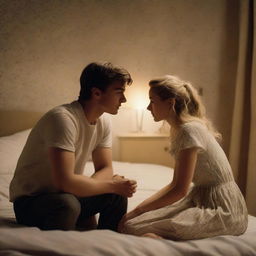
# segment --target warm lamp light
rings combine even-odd
[[[141,108],[136,108],[136,132],[141,133],[143,132],[143,122],[145,109]]]
[[[148,94],[146,90],[144,89],[138,88],[137,87],[135,91],[134,89],[130,95],[128,103],[130,107],[134,110],[135,110],[136,120],[135,118],[136,124],[136,128],[135,132],[140,133],[144,132],[143,131],[143,124],[145,111],[147,107],[148,103]]]
[[[144,114],[146,109],[147,103],[146,99],[141,98],[138,102],[137,100],[135,107],[134,107],[136,111],[136,132],[141,133],[143,132],[143,128]]]

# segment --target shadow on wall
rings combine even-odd
[[[0,136],[4,136],[12,134],[16,132],[30,128],[34,126],[36,122],[40,119],[43,114],[44,113],[38,112],[19,111],[17,110],[0,110],[0,124],[1,122],[0,131]]]

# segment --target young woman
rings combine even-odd
[[[221,136],[212,126],[205,116],[204,107],[197,92],[190,83],[182,81],[177,77],[169,75],[149,82],[150,88],[149,93],[150,103],[148,107],[156,121],[166,120],[170,124],[171,138],[171,148],[170,152],[175,158],[174,178],[169,184],[141,203],[133,210],[124,216],[119,225],[119,231],[127,234],[142,235],[157,238],[161,237],[178,240],[196,239],[222,235],[239,235],[246,231],[248,219],[245,201],[233,177],[231,168],[224,152],[217,141]]]

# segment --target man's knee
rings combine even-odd
[[[40,228],[48,230],[55,229],[67,230],[71,230],[75,229],[77,220],[79,216],[81,211],[81,207],[79,202],[77,198],[73,195],[72,194],[62,193],[64,194],[59,194],[53,195],[51,203],[55,203],[55,206],[50,208],[52,209],[45,218],[40,224]]]
[[[116,195],[117,197],[117,199],[116,199],[118,203],[121,207],[125,209],[125,213],[127,211],[127,207],[128,203],[127,197],[124,197],[120,195]]]
[[[67,215],[73,216],[77,218],[79,215],[81,211],[81,206],[78,200],[74,195],[66,193],[64,193],[59,195],[58,194],[58,199],[56,199],[55,204],[56,202],[56,207],[66,214]]]
[[[124,197],[120,195],[114,194],[110,194],[111,200],[111,205],[113,209],[118,212],[122,215],[124,215],[127,211],[128,202],[127,197]]]
[[[37,226],[42,229],[68,229],[65,227],[70,227],[70,230],[74,226],[80,213],[81,209],[80,204],[78,200],[74,195],[66,193],[54,193],[52,194],[44,194],[39,196],[31,197],[27,197],[21,198],[14,202],[14,207],[16,218],[19,224],[24,224],[30,226]]]

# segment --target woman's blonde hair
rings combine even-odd
[[[176,76],[167,75],[159,78],[154,79],[149,82],[152,92],[159,96],[163,101],[170,98],[174,98],[175,100],[174,110],[177,116],[182,123],[185,123],[193,120],[197,120],[205,124],[210,131],[217,139],[221,139],[221,134],[215,129],[210,121],[205,114],[205,108],[197,91],[191,84],[190,82],[184,81],[180,79]]]

